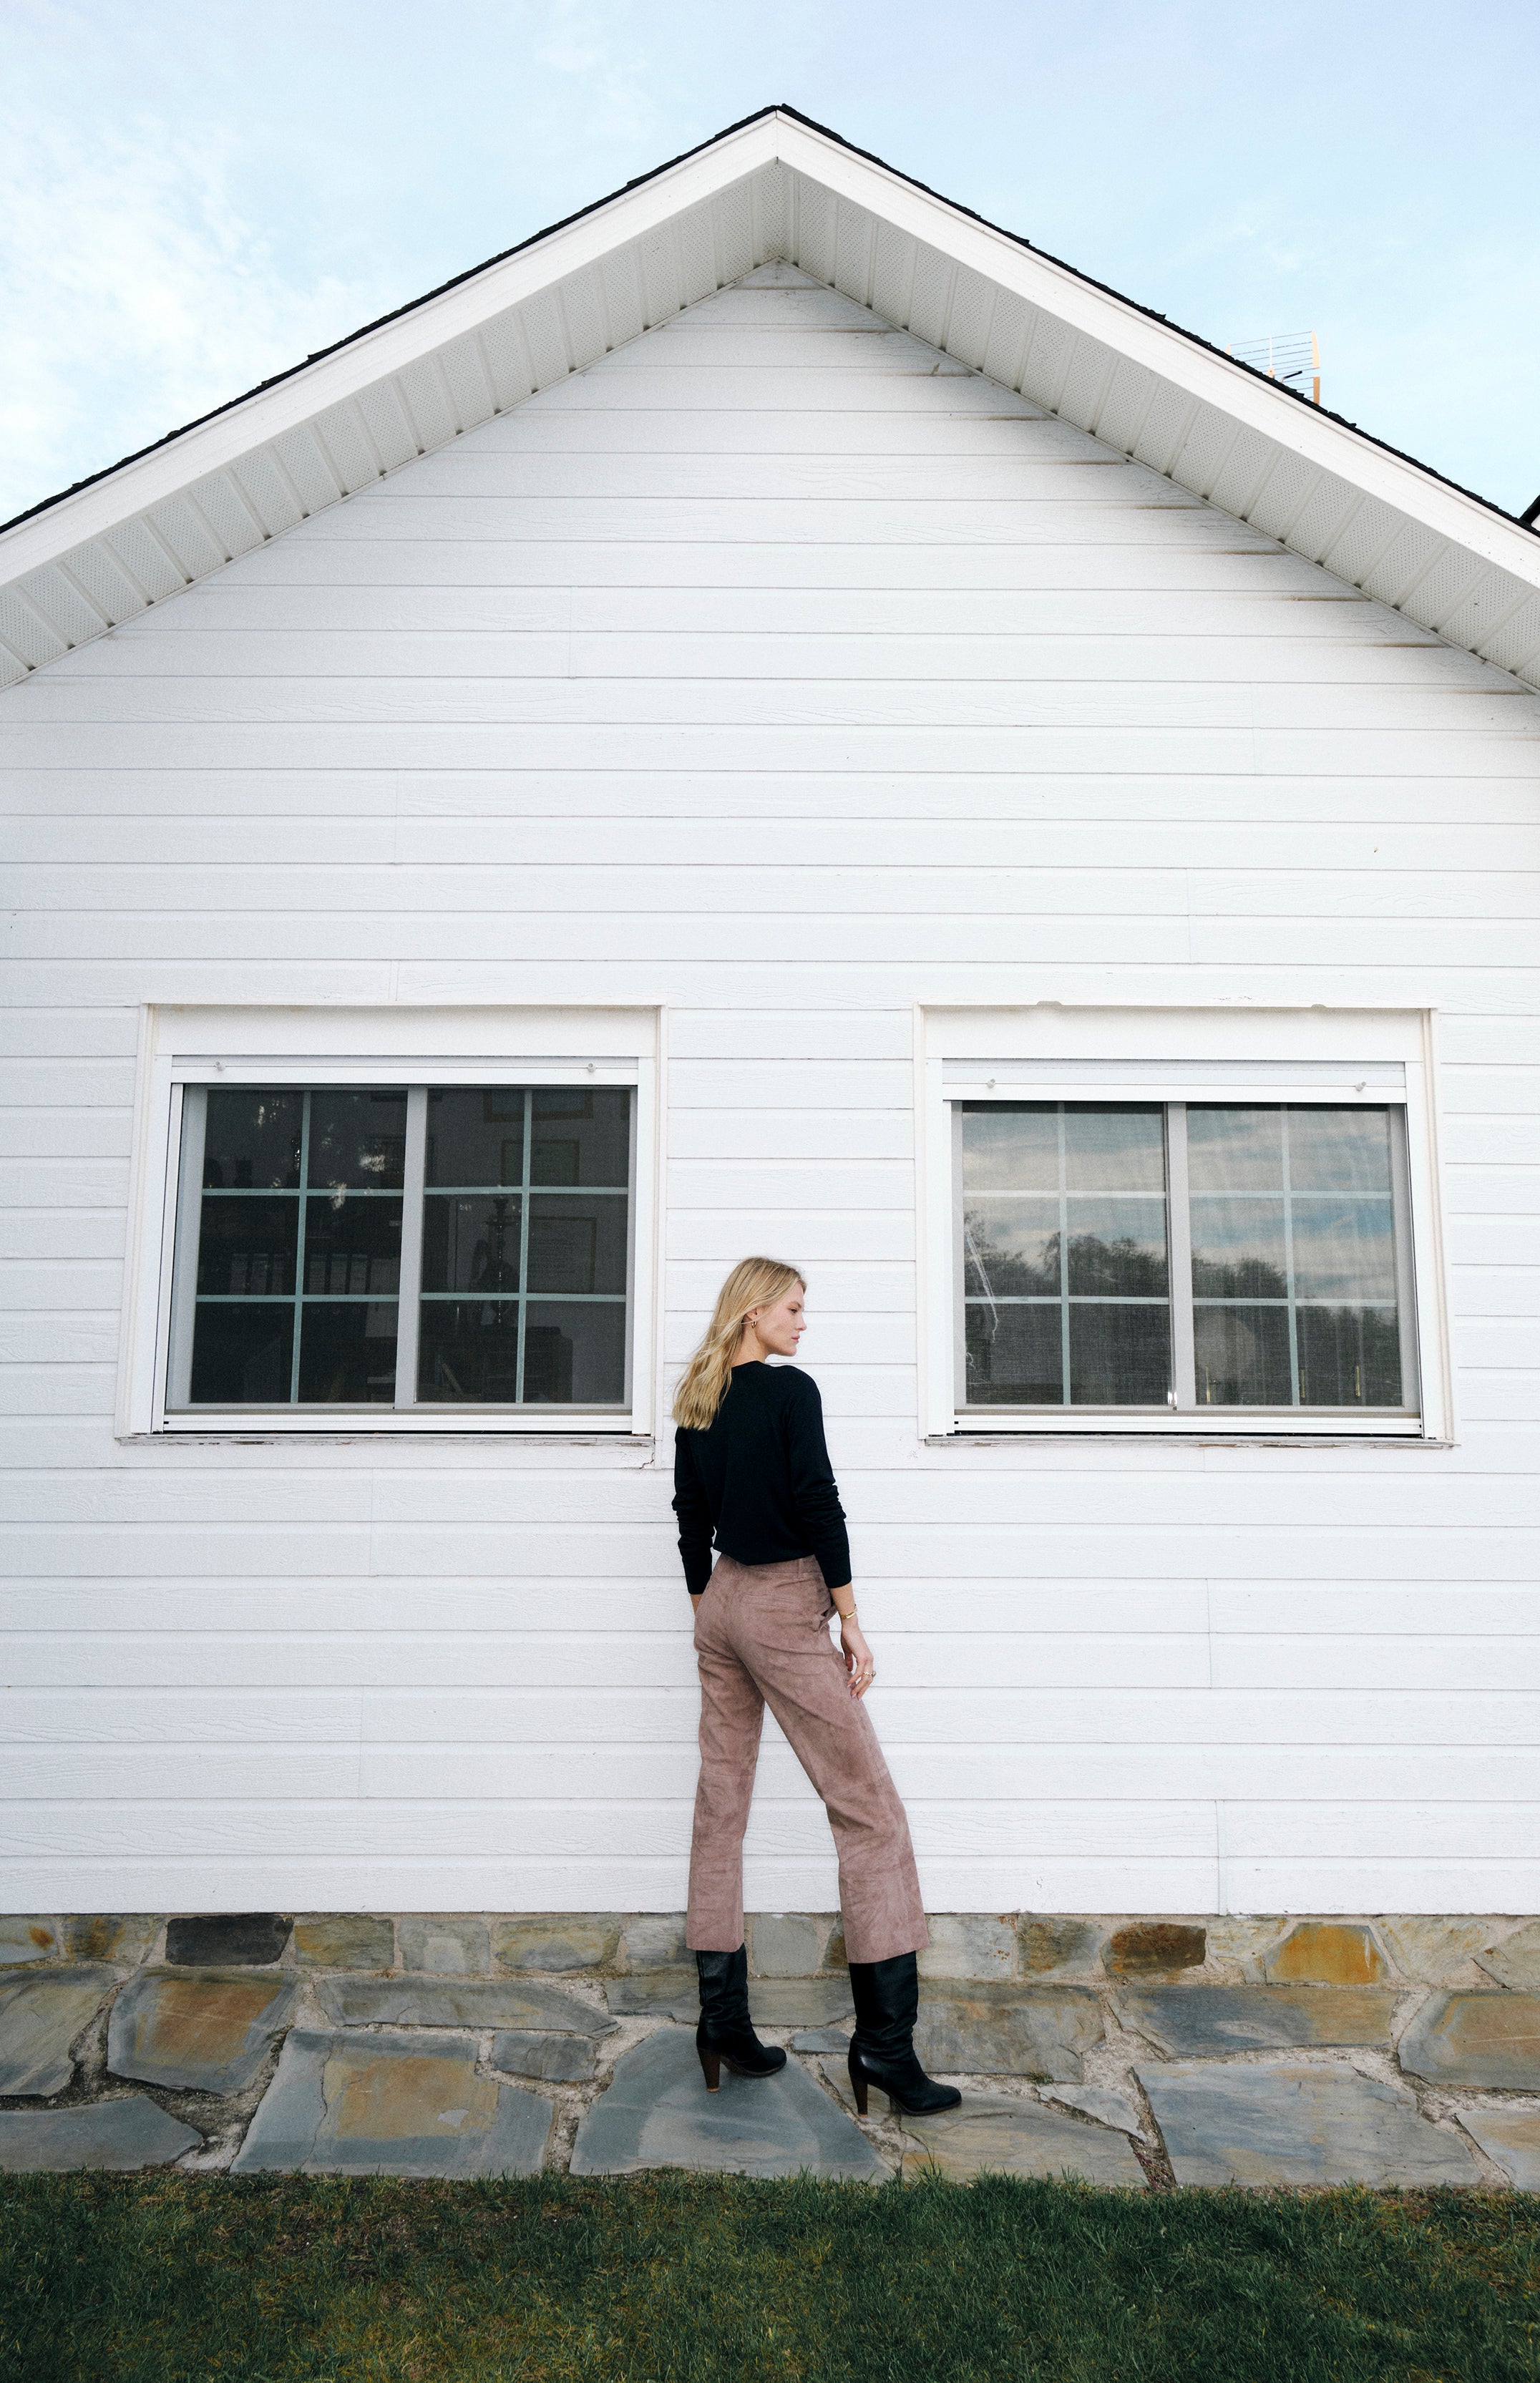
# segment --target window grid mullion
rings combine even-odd
[[[296,1249],[296,1276],[293,1303],[293,1339],[289,1404],[298,1404],[299,1399],[307,1211],[308,1171],[312,1093],[307,1089],[302,1094]]]
[[[408,1087],[403,1169],[401,1233],[399,1282],[396,1370],[393,1403],[398,1409],[416,1404],[423,1245],[425,1221],[425,1158],[427,1087]]]
[[[1173,1402],[1179,1411],[1196,1410],[1197,1399],[1187,1103],[1172,1102],[1166,1108],[1168,1287],[1173,1350]]]

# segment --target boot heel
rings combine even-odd
[[[858,2065],[855,2050],[853,2045],[847,2058],[848,2072],[858,2115],[863,2118],[868,2117],[869,2098],[869,2083],[864,2069]]]
[[[721,2055],[697,2044],[697,2051],[708,2092],[714,2093],[720,2090]]]

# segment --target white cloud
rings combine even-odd
[[[325,275],[298,287],[229,200],[219,137],[195,140],[147,116],[107,136],[95,111],[90,136],[33,106],[0,117],[0,218],[7,228],[0,262],[0,321],[5,364],[0,385],[0,520],[114,462],[335,340],[394,302],[379,290]]]

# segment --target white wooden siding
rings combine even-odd
[[[727,1264],[761,1245],[807,1265],[818,1375],[881,1676],[873,1710],[910,1809],[931,1908],[1537,1909],[1540,1411],[1540,857],[1536,698],[1125,458],[781,267],[719,297],[46,669],[0,699],[13,924],[0,1252],[3,1900],[13,1908],[676,1908],[684,1896],[696,1695],[669,1506],[668,1453],[484,1442],[145,1445],[112,1438],[140,1003],[628,1002],[669,1007],[663,1349],[682,1360]],[[917,1430],[913,1005],[1018,1000],[1395,1004],[1439,1010],[1456,1447],[924,1446]],[[830,1908],[836,1889],[820,1814],[772,1729],[751,1834],[751,1904]]]

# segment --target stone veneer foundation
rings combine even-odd
[[[706,2096],[688,2038],[697,1994],[679,1914],[236,1914],[0,1917],[0,2167],[144,2167],[472,2176],[557,2167],[591,2175],[663,2165],[879,2179],[929,2166],[961,2179],[989,2167],[1153,2188],[1186,2183],[1482,2183],[1540,2190],[1540,1918],[947,1914],[932,1918],[917,2043],[929,2068],[963,2086],[963,2110],[937,2121],[854,2117],[843,2066],[852,2011],[837,1914],[756,1913],[748,1923],[755,2021],[791,2053],[784,2078]]]

